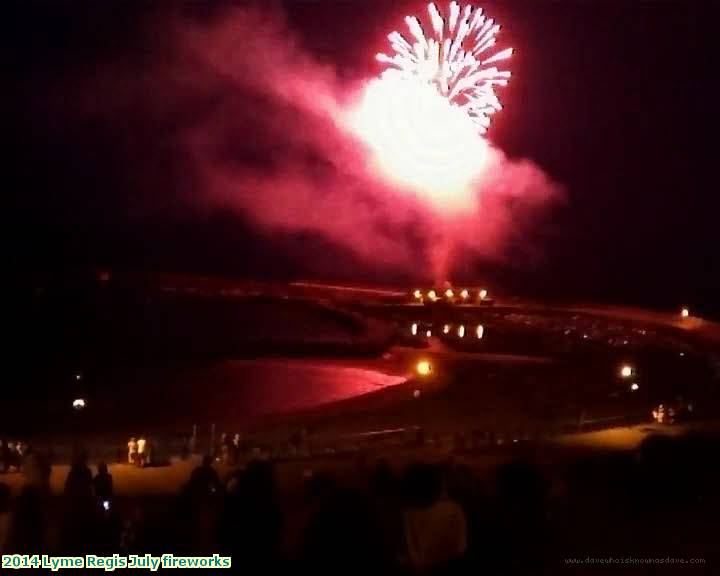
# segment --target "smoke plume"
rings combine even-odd
[[[478,184],[476,208],[469,213],[448,218],[407,190],[400,189],[373,170],[366,148],[344,127],[343,116],[363,89],[364,81],[342,81],[331,64],[320,61],[305,48],[279,11],[242,7],[202,21],[177,14],[160,38],[148,33],[152,56],[143,61],[140,74],[134,65],[112,62],[92,80],[93,88],[83,91],[82,104],[84,114],[121,116],[139,108],[160,127],[154,137],[169,142],[186,179],[169,201],[207,213],[222,208],[240,212],[266,234],[294,232],[316,233],[378,269],[403,269],[429,280],[446,279],[459,258],[501,259],[510,242],[521,240],[534,221],[534,215],[561,196],[559,187],[531,160],[513,160],[491,147],[482,182]]]

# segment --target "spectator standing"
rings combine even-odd
[[[195,468],[191,474],[188,487],[194,496],[208,496],[216,493],[220,489],[221,485],[219,477],[212,465],[212,457],[209,455],[204,455],[201,465]]]
[[[445,495],[441,470],[436,466],[417,464],[410,467],[406,473],[405,482],[405,492],[409,499],[406,507],[403,512],[403,523],[407,561],[415,570],[422,571],[447,569],[456,561],[463,556],[467,548],[466,519],[461,507]]]
[[[143,466],[152,465],[154,456],[153,452],[154,446],[149,435],[145,440],[144,455]]]
[[[232,458],[232,464],[236,466],[239,461],[241,449],[241,437],[239,433],[235,433],[232,440],[231,454]]]
[[[222,497],[220,479],[212,464],[214,459],[210,454],[203,457],[202,464],[194,469],[182,495],[182,517],[186,523],[184,532],[187,539],[185,545],[188,552],[194,554],[208,554],[217,549],[217,531]]]
[[[146,455],[147,457],[146,450],[146,440],[142,435],[137,442],[137,463],[140,468],[145,467]]]
[[[128,464],[136,464],[137,459],[138,445],[136,439],[132,436],[128,442]]]
[[[229,462],[230,448],[230,439],[227,433],[223,432],[220,436],[219,449],[219,455],[220,459],[223,464],[227,464]]]
[[[122,531],[122,526],[120,518],[113,509],[113,478],[108,469],[107,464],[100,462],[98,466],[96,475],[93,479],[93,487],[98,513],[96,517],[94,538],[100,554],[109,554],[115,552],[119,544]]]
[[[63,538],[65,548],[68,552],[77,553],[87,549],[94,535],[94,527],[93,522],[96,511],[93,495],[93,480],[92,473],[87,464],[85,454],[79,450],[75,456],[64,486],[65,506],[64,516],[65,524]]]
[[[251,462],[244,473],[237,473],[234,482],[228,484],[225,504],[220,517],[220,548],[225,554],[242,556],[249,565],[263,565],[272,574],[279,565],[281,538],[283,531],[282,515],[276,503],[274,470],[271,463],[261,461]]]
[[[102,506],[102,502],[111,500],[113,495],[113,479],[108,470],[107,464],[103,462],[98,464],[98,469],[97,473],[93,479],[93,488],[98,501]]]
[[[26,454],[27,454],[29,446],[20,440],[16,443],[15,451],[16,450],[18,457],[19,462],[22,464],[23,459]]]

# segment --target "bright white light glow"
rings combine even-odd
[[[350,113],[348,120],[351,130],[370,147],[375,168],[400,187],[409,189],[420,198],[447,214],[462,213],[476,206],[473,183],[482,174],[489,147],[465,112],[454,106],[431,85],[412,79],[386,78],[369,82],[358,106]]]
[[[421,376],[426,376],[430,375],[432,371],[432,367],[429,361],[425,360],[422,360],[417,363],[416,368],[417,373]]]

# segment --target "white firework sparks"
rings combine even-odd
[[[453,105],[464,111],[477,127],[481,134],[485,133],[490,123],[490,116],[503,108],[495,92],[495,86],[506,86],[511,73],[505,70],[500,70],[493,64],[511,57],[513,48],[494,51],[496,38],[501,26],[484,15],[481,8],[474,9],[469,5],[462,9],[454,0],[450,5],[448,18],[444,18],[433,2],[428,5],[431,26],[426,34],[418,18],[409,16],[404,19],[415,42],[411,44],[401,33],[395,31],[388,35],[394,55],[378,54],[376,59],[390,66],[383,72],[383,77],[394,77],[418,79],[434,86]]]

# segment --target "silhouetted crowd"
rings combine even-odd
[[[212,457],[207,455],[194,471],[180,494],[177,507],[178,547],[185,553],[203,555],[218,551],[242,560],[243,565],[280,569],[289,565],[306,567],[316,573],[385,573],[402,570],[424,572],[460,568],[468,546],[468,529],[466,515],[459,503],[449,494],[446,480],[447,470],[439,465],[416,463],[397,476],[388,461],[382,460],[367,470],[364,464],[352,463],[354,469],[348,476],[305,469],[301,489],[296,493],[278,494],[274,463],[258,459],[230,474],[223,483],[212,465]]]
[[[24,487],[13,499],[7,486],[0,483],[0,553],[166,553],[208,555],[216,552],[233,557],[233,566],[260,567],[263,571],[295,567],[315,573],[341,574],[555,573],[564,566],[563,558],[609,555],[686,556],[705,558],[710,566],[720,520],[719,473],[713,464],[720,444],[716,438],[697,437],[650,437],[637,453],[582,453],[557,463],[543,462],[543,452],[521,452],[485,471],[455,459],[438,462],[415,461],[408,464],[364,454],[329,464],[317,458],[297,459],[282,473],[297,480],[279,487],[279,465],[267,459],[253,460],[240,467],[222,466],[222,477],[215,466],[224,453],[209,455],[194,469],[179,494],[115,498],[111,473],[101,462],[94,476],[81,450],[76,453],[60,498],[49,495],[49,468],[40,455],[27,454],[23,462]]]

